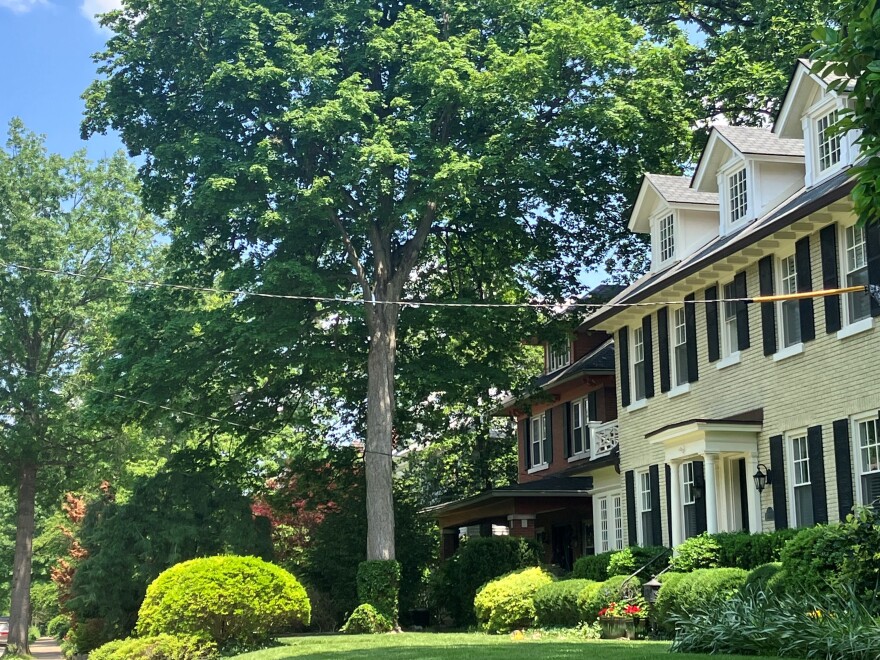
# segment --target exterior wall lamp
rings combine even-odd
[[[772,472],[766,465],[758,463],[757,471],[753,476],[755,487],[759,494],[762,493],[766,485],[772,485]]]

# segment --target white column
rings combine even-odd
[[[759,493],[754,485],[753,475],[757,472],[758,461],[756,452],[750,452],[746,458],[746,476],[745,480],[749,513],[749,531],[752,533],[758,533],[762,531],[763,519],[762,505]]]
[[[707,524],[707,530],[709,534],[714,534],[718,532],[717,498],[716,487],[716,455],[708,453],[704,455],[705,505],[706,503]]]
[[[675,548],[683,542],[682,506],[681,497],[680,462],[674,461],[670,463],[670,495],[671,501],[670,506],[672,519],[671,520],[672,537],[671,542],[672,547]]]

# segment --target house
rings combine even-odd
[[[529,395],[509,398],[501,403],[498,413],[516,420],[519,459],[518,484],[509,487],[492,489],[473,497],[432,507],[428,511],[437,519],[443,535],[441,556],[445,558],[453,553],[462,537],[507,534],[536,539],[543,546],[546,561],[569,569],[580,555],[624,547],[623,504],[618,467],[617,401],[614,375],[615,359],[613,339],[606,332],[583,327],[575,330],[571,339],[557,345],[545,344],[545,373],[534,382]],[[593,290],[590,299],[609,299],[623,287],[604,286]]]
[[[589,318],[585,327],[614,334],[618,366],[617,391],[625,543],[676,545],[701,532],[794,528],[843,519],[855,504],[870,504],[880,497],[880,329],[875,327],[880,305],[865,292],[754,304],[744,299],[880,282],[880,227],[858,228],[849,195],[854,184],[848,171],[859,154],[852,134],[836,134],[829,130],[848,98],[828,90],[828,82],[810,71],[810,62],[799,60],[773,128],[714,127],[692,177],[645,175],[630,218],[629,230],[650,235],[653,261],[650,271]]]

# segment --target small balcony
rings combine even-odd
[[[591,459],[596,459],[608,455],[619,443],[619,427],[617,420],[605,422],[590,422],[590,455]]]

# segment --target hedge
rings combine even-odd
[[[662,546],[649,546],[645,547],[631,546],[611,554],[607,569],[608,577],[619,575],[631,575],[646,565],[653,561],[640,575],[645,574],[654,575],[665,569],[669,564],[671,553],[668,549]]]
[[[394,624],[398,618],[398,600],[401,572],[401,564],[394,560],[372,560],[361,562],[358,567],[357,580],[358,597],[361,604],[369,604],[375,607],[378,612]]]
[[[672,632],[673,628],[672,620],[673,616],[683,616],[692,608],[701,607],[717,599],[727,599],[739,592],[748,578],[748,571],[736,568],[717,568],[715,569],[698,569],[688,573],[668,573],[661,577],[661,587],[654,607],[657,621],[661,628],[667,632]]]
[[[217,649],[215,644],[193,636],[175,636],[163,634],[160,635],[112,641],[92,651],[88,656],[88,660],[206,660],[217,657]]]
[[[536,619],[534,596],[539,589],[553,581],[553,577],[541,568],[535,567],[516,571],[486,584],[477,594],[474,601],[474,607],[477,620],[481,627],[491,633],[503,633],[519,628],[527,628],[535,625]]]
[[[600,582],[608,579],[608,568],[613,551],[600,554],[582,556],[576,560],[571,574],[571,578],[576,579],[586,579]]]
[[[538,625],[542,627],[574,627],[584,620],[581,611],[578,606],[578,596],[586,587],[594,583],[590,580],[576,579],[570,579],[550,583],[538,589],[533,598]]]
[[[784,529],[775,532],[756,534],[745,532],[734,532],[711,534],[705,533],[689,538],[678,547],[676,555],[672,562],[675,571],[686,572],[701,568],[740,568],[751,570],[764,564],[780,560],[781,552],[788,541],[798,534],[798,530]]]
[[[585,587],[578,596],[577,603],[584,621],[594,621],[598,616],[598,612],[612,601],[627,600],[641,595],[641,581],[638,576],[629,579],[625,576],[614,576],[603,582],[590,584]]]
[[[756,590],[773,591],[773,585],[778,579],[778,577],[782,570],[782,566],[781,562],[772,562],[760,566],[750,571],[744,585],[744,590]]]

